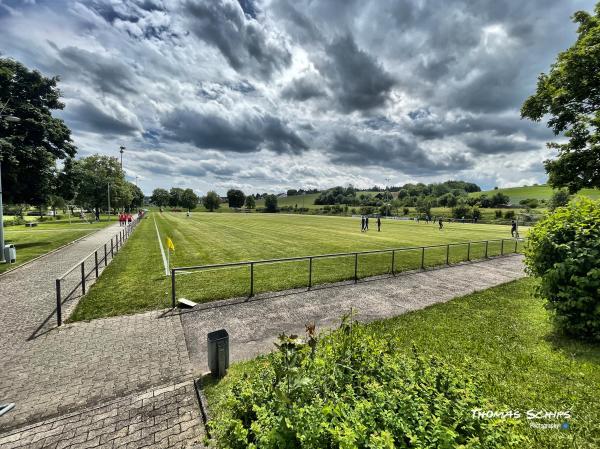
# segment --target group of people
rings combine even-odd
[[[118,217],[120,226],[125,226],[129,223],[130,225],[133,220],[133,218],[132,214],[128,213],[120,213]]]
[[[361,215],[361,232],[367,232],[369,228],[369,216],[367,216],[363,215],[362,217]],[[376,221],[377,225],[377,231],[380,232],[381,230],[381,218],[378,216]]]

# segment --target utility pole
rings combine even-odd
[[[110,183],[108,183],[107,187],[108,193],[107,197],[108,205],[108,214],[109,216],[108,218],[109,222],[111,218],[111,214],[110,197]]]

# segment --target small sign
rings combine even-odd
[[[183,298],[179,298],[178,301],[180,305],[191,308],[195,307],[198,304],[190,300]]]

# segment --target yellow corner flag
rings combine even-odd
[[[172,251],[175,251],[175,247],[172,241],[169,237],[167,237],[166,242],[168,249]]]

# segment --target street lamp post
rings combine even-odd
[[[2,189],[1,172],[2,154],[0,154],[0,263],[6,263],[5,252],[4,226],[3,221],[3,212]],[[0,120],[3,120],[7,122],[19,122],[20,118],[11,115],[5,116],[0,115]],[[6,106],[7,102],[4,106],[0,112],[2,112]]]
[[[123,168],[123,154],[126,148],[124,147],[126,146],[120,146],[120,157],[121,171]]]

